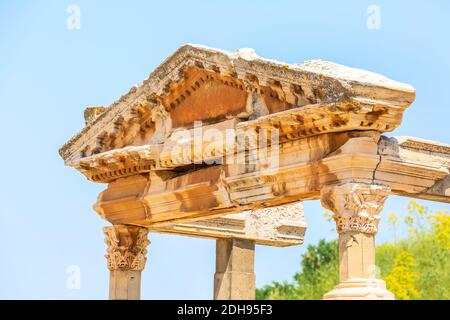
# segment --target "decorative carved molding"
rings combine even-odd
[[[415,150],[419,150],[425,152],[433,153],[437,153],[445,155],[450,155],[450,145],[444,143],[433,141],[412,137],[395,137],[399,143],[401,147]]]
[[[172,121],[169,114],[164,107],[159,103],[152,111],[151,117],[151,121],[155,124],[155,130],[151,138],[150,143],[163,143],[165,139],[169,136],[172,130]]]
[[[391,131],[400,124],[402,113],[414,99],[415,91],[411,86],[392,81],[380,75],[323,61],[309,61],[302,64],[288,64],[261,58],[256,55],[249,60],[240,54],[199,46],[187,45],[180,48],[139,85],[132,87],[129,91],[112,104],[98,117],[92,117],[87,126],[60,149],[60,154],[68,164],[85,157],[132,145],[144,145],[153,137],[155,141],[161,141],[162,136],[169,134],[172,126],[166,122],[169,117],[151,114],[161,101],[170,115],[173,127],[191,125],[192,119],[198,119],[198,111],[202,114],[205,122],[214,123],[233,117],[247,116],[251,119],[288,110],[311,105],[318,107],[329,104],[344,103],[351,104],[351,113],[356,113],[357,119],[350,121],[367,130]],[[300,132],[300,136],[308,136],[333,131],[350,130],[342,123],[346,121],[338,116],[329,123],[315,118],[306,122],[308,126],[304,133]],[[250,92],[257,94],[251,99],[257,102],[254,106],[255,114],[248,114],[246,106],[247,97]],[[160,128],[154,133],[155,120]],[[233,108],[228,107],[233,100]]]
[[[261,143],[257,143],[258,139],[266,139],[265,145],[283,149],[285,145],[300,143],[301,138],[312,138],[307,135],[315,137],[322,134],[340,131],[344,126],[349,131],[364,127],[368,129],[376,129],[380,123],[365,120],[367,113],[362,113],[358,116],[351,111],[350,104],[335,104],[331,105],[315,106],[307,106],[264,116],[252,121],[241,121],[237,119],[232,119],[200,127],[200,136],[195,133],[198,128],[176,132],[167,138],[164,129],[170,126],[170,120],[164,110],[160,110],[160,116],[156,116],[157,112],[153,110],[155,114],[157,140],[162,142],[120,148],[85,157],[66,164],[74,167],[85,175],[88,179],[98,182],[109,182],[125,176],[147,172],[151,169],[150,165],[156,164],[157,170],[171,170],[195,164],[225,163],[230,164],[229,159],[239,159],[238,153],[247,154],[261,148]],[[214,132],[214,139],[207,135],[202,134]],[[340,133],[335,137],[341,137]],[[371,125],[366,127],[366,123]]]
[[[114,224],[127,224],[158,227],[167,222],[178,223],[198,218],[205,219],[224,214],[241,212],[245,210],[276,206],[296,200],[319,199],[322,188],[326,186],[354,182],[389,186],[393,194],[446,202],[450,202],[449,171],[439,162],[427,163],[432,156],[422,157],[417,152],[400,153],[399,157],[383,156],[377,155],[377,138],[366,132],[350,132],[319,135],[282,144],[279,150],[279,167],[274,171],[265,169],[257,162],[255,171],[244,171],[244,166],[239,164],[215,165],[191,169],[184,172],[157,168],[146,174],[137,174],[113,181],[98,199],[95,209],[105,219]]]
[[[383,137],[379,144],[379,151],[380,155],[383,155],[395,157],[400,157],[407,152],[416,154],[415,158],[420,157],[427,160],[426,164],[431,160],[442,162],[444,166],[450,167],[450,145],[445,143],[422,139],[421,138],[406,136],[397,136],[395,137]]]
[[[229,238],[237,238],[255,241],[255,244],[275,246],[286,246],[302,244],[307,226],[304,217],[303,203],[299,202],[268,208],[261,208],[213,218],[190,221],[158,227],[149,227],[150,232],[154,232],[201,237],[212,239]]]
[[[376,234],[378,230],[378,223],[380,219],[380,213],[389,194],[391,188],[381,185],[372,185],[360,183],[345,183],[347,184],[325,186],[321,191],[321,202],[324,207],[334,213],[333,218],[336,223],[336,228],[338,233],[355,232],[359,232],[369,234]]]
[[[103,230],[106,237],[105,242],[107,245],[107,255],[105,255],[107,261],[108,269],[112,271],[115,270],[130,271],[141,271],[145,268],[147,250],[146,249],[150,242],[147,238],[148,230],[149,229],[135,226],[119,225],[109,227],[105,227]]]
[[[74,165],[82,173],[90,180],[97,182],[111,181],[123,177],[151,171],[151,170],[155,165],[162,147],[161,145],[151,144],[152,145],[138,146],[132,146],[106,152],[92,156],[86,157]]]
[[[86,126],[88,126],[95,122],[96,119],[107,110],[107,107],[101,106],[95,106],[93,107],[87,107],[84,111],[84,117]]]

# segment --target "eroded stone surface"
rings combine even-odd
[[[95,156],[111,150],[116,150],[131,146],[139,146],[162,143],[178,129],[192,127],[194,121],[202,120],[204,124],[215,124],[234,117],[240,129],[259,127],[281,127],[282,139],[289,140],[330,132],[340,132],[348,130],[365,130],[390,131],[399,125],[403,111],[414,99],[415,93],[413,88],[376,74],[323,61],[310,61],[300,65],[283,63],[258,57],[253,51],[246,49],[232,53],[202,46],[186,45],[179,49],[165,61],[140,84],[134,87],[99,115],[100,109],[88,109],[87,127],[61,148],[60,153],[67,165],[79,169],[90,178],[89,167],[82,163],[83,158]],[[135,169],[138,173],[150,170],[143,165],[139,165]],[[99,179],[105,183],[109,179]]]
[[[276,159],[274,167],[267,166],[271,159],[259,159],[251,166],[235,162],[228,164],[212,165],[182,172],[163,170],[117,179],[100,195],[95,208],[104,217],[113,223],[128,223],[157,226],[167,222],[171,223],[218,216],[264,207],[270,207],[307,199],[319,199],[321,191],[325,186],[335,183],[361,183],[386,185],[395,194],[449,202],[448,189],[445,184],[449,177],[448,158],[442,151],[433,154],[403,147],[393,140],[386,139],[374,131],[352,131],[354,132],[330,133],[280,143],[272,156]]]
[[[450,203],[450,145],[438,142],[412,137],[394,137],[390,138],[382,137],[379,143],[379,153],[382,158],[375,174],[376,178],[385,181],[390,184],[391,188],[399,190],[397,194],[415,197],[423,199]]]
[[[378,224],[383,207],[389,193],[389,187],[380,184],[352,183],[332,184],[322,189],[321,200],[323,206],[333,212],[333,217],[336,223],[336,229],[339,235],[339,285],[323,297],[327,299],[393,299],[394,295],[387,290],[384,281],[376,279],[375,244],[375,236],[378,230]]]
[[[65,164],[78,170],[90,180],[108,184],[93,207],[103,218],[114,224],[141,226],[153,231],[215,238],[225,249],[244,246],[229,246],[230,241],[276,245],[301,244],[305,228],[300,200],[321,199],[325,207],[333,211],[339,234],[340,284],[324,298],[331,299],[390,299],[394,296],[386,290],[382,281],[375,279],[375,251],[374,238],[383,204],[389,194],[402,195],[450,203],[450,145],[408,137],[386,138],[383,134],[400,126],[404,110],[414,101],[416,91],[411,87],[376,74],[323,61],[309,61],[302,64],[288,64],[259,57],[252,49],[241,49],[233,53],[201,46],[187,45],[180,48],[151,73],[149,77],[107,108],[91,108],[86,111],[86,127],[59,150]],[[139,296],[138,282],[130,280],[139,277],[143,265],[141,244],[127,254],[120,237],[130,238],[130,234],[110,228],[109,238],[112,297],[135,298]],[[232,298],[236,290],[248,288],[253,292],[254,274],[250,268],[244,270],[236,269],[240,275],[233,277],[234,270],[225,263],[220,263],[215,281],[225,287],[215,286],[227,298]],[[252,267],[253,251],[247,250],[248,255],[236,255],[237,260],[247,257],[241,267]],[[219,261],[232,257],[233,250],[220,250]],[[210,135],[199,134],[197,120]]]
[[[141,271],[144,269],[147,257],[147,247],[150,243],[147,238],[148,230],[145,228],[134,226],[114,225],[116,226],[106,227],[104,228],[105,240],[107,247],[107,254],[106,256],[108,267],[111,271],[117,270],[128,271],[126,270],[137,271]]]
[[[245,211],[241,213],[227,215],[220,217],[209,219],[199,220],[160,227],[150,227],[151,232],[171,233],[175,234],[208,238],[214,239],[223,238],[236,238],[252,240],[259,244],[277,246],[285,246],[302,244],[307,226],[304,217],[304,212],[302,203],[298,202],[296,203],[270,208],[264,208]]]
[[[148,229],[136,226],[116,225],[103,228],[105,236],[105,242],[107,246],[107,254],[106,256],[108,269],[110,270],[110,275],[109,298],[113,300],[133,300],[140,299],[141,277],[141,273],[145,266],[147,258],[147,247],[150,242],[147,238]]]

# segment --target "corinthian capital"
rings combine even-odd
[[[145,266],[147,252],[146,247],[151,242],[147,239],[148,229],[136,226],[116,225],[114,226],[102,228],[106,237],[105,242],[107,245],[107,253],[106,257],[109,270],[125,270],[142,271]]]
[[[376,234],[381,211],[388,196],[390,191],[389,187],[380,185],[373,185],[361,183],[347,183],[339,185],[333,185],[327,186],[321,190],[321,203],[327,209],[333,212],[333,218],[336,223],[336,228],[338,233],[353,232],[359,232],[369,234]]]

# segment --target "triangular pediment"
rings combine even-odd
[[[195,120],[207,125],[235,119],[235,124],[246,122],[250,126],[282,126],[284,131],[294,137],[354,129],[358,126],[365,130],[391,131],[400,124],[402,112],[414,99],[415,93],[412,87],[388,79],[379,75],[323,61],[312,61],[299,65],[260,58],[251,49],[241,49],[234,53],[193,45],[184,45],[167,59],[141,83],[133,88],[108,107],[90,109],[86,117],[86,127],[59,150],[67,165],[82,169],[82,160],[101,155],[114,158],[114,150],[121,150],[127,154],[143,152],[142,146],[147,146],[147,161],[141,167],[152,166],[153,157],[158,158],[158,145],[162,145],[173,132],[182,128],[192,128]],[[351,113],[360,115],[353,119]]]

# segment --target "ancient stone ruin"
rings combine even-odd
[[[324,299],[394,299],[393,294],[386,290],[384,282],[375,278],[375,236],[385,200],[391,194],[450,203],[450,145],[409,137],[385,137],[383,133],[392,131],[400,125],[404,111],[415,99],[415,88],[373,73],[319,60],[296,65],[260,58],[252,49],[241,49],[233,53],[195,45],[186,45],[181,47],[145,79],[109,106],[90,107],[85,110],[86,126],[59,150],[65,164],[78,170],[90,181],[107,184],[94,206],[96,212],[113,225],[105,228],[111,299],[140,299],[140,276],[146,262],[147,232],[155,232],[216,239],[216,273],[214,279],[214,299],[255,299],[254,244],[285,246],[302,244],[306,228],[301,201],[317,199],[333,213],[340,244],[340,285],[325,295]]]

